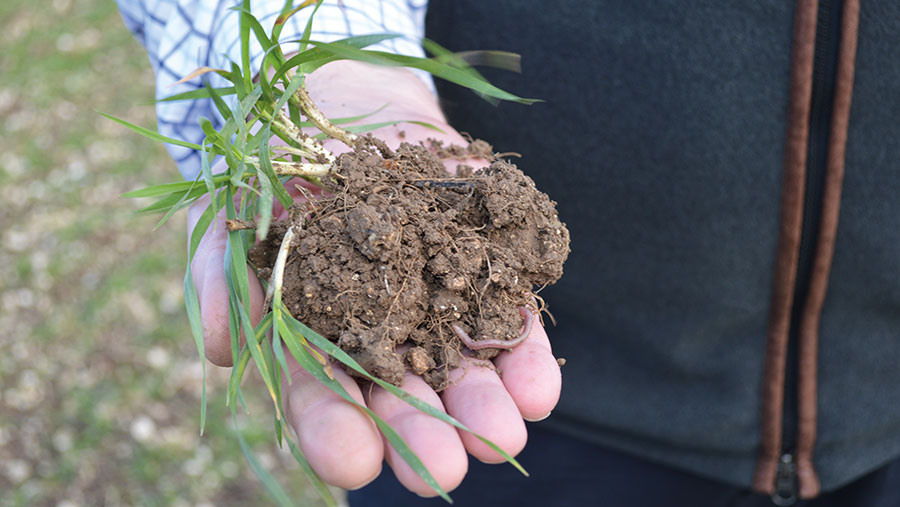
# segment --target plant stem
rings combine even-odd
[[[297,148],[293,146],[287,145],[278,145],[269,147],[274,151],[280,151],[294,155],[300,156],[308,158],[315,158],[315,156],[307,151],[301,148]]]
[[[333,167],[333,164],[303,163],[276,161],[271,161],[274,170],[276,174],[281,175],[299,176],[305,178],[320,178],[328,174]]]
[[[284,176],[295,176],[310,180],[318,180],[327,175],[333,169],[333,164],[291,162],[272,160],[271,164],[275,173]],[[245,163],[259,169],[260,167],[260,161],[254,157],[247,157]]]
[[[358,136],[334,124],[325,117],[312,100],[303,86],[301,86],[292,98],[296,97],[299,106],[312,123],[316,125],[322,132],[331,137],[339,140],[348,146],[353,148]]]
[[[273,269],[272,278],[267,288],[267,292],[263,309],[266,312],[274,297],[279,300],[282,292],[284,269],[294,235],[294,227],[292,224],[287,230],[282,240]]]
[[[303,132],[300,128],[295,125],[283,110],[279,110],[277,114],[273,125],[276,124],[293,140],[300,145],[300,150],[306,150],[313,156],[307,155],[303,155],[320,163],[324,163],[333,164],[336,158],[333,153],[326,149],[319,141]]]

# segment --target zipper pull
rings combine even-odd
[[[775,482],[775,489],[771,499],[774,504],[780,506],[790,506],[795,504],[797,500],[798,486],[797,482],[796,467],[792,453],[785,453],[781,457],[777,466]]]

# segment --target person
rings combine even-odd
[[[564,279],[542,293],[556,317],[552,346],[540,327],[519,347],[495,360],[503,375],[471,365],[460,381],[437,396],[411,374],[403,386],[518,455],[532,476],[525,479],[509,466],[485,466],[499,458],[470,437],[413,411],[377,389],[365,397],[348,377],[340,381],[399,430],[439,481],[461,505],[900,506],[900,216],[898,212],[900,79],[900,7],[887,0],[766,0],[758,2],[601,0],[442,2],[344,0],[324,3],[314,25],[314,39],[327,40],[366,33],[391,32],[407,35],[376,49],[422,55],[414,41],[425,34],[453,50],[480,48],[511,50],[525,55],[523,76],[485,73],[501,87],[548,101],[528,108],[514,104],[486,105],[468,92],[437,82],[438,100],[428,79],[407,70],[341,62],[324,67],[309,77],[310,92],[328,115],[370,112],[388,102],[380,117],[422,119],[443,127],[447,142],[462,140],[452,127],[492,141],[498,151],[521,152],[520,166],[556,201],[573,239]],[[286,411],[315,470],[329,483],[351,490],[350,505],[429,505],[441,501],[408,494],[433,495],[383,441],[367,418],[294,370]],[[206,0],[119,1],[125,22],[146,46],[157,74],[158,95],[166,96],[201,84],[168,86],[200,66],[225,67],[236,61],[237,17],[224,2]],[[224,239],[213,231],[204,237],[193,266],[203,315],[207,355],[216,365],[230,362],[222,259]],[[157,108],[161,132],[198,141],[197,117],[216,115],[208,102],[162,103]],[[187,178],[198,171],[196,153],[172,147],[172,155]],[[269,27],[283,2],[253,1],[253,11]],[[305,20],[297,14],[280,39],[298,38]],[[435,136],[404,125],[406,141]],[[561,398],[560,375],[553,354],[567,358]],[[396,128],[377,132],[396,144]],[[397,479],[379,471],[384,457]]]

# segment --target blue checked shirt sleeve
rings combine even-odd
[[[230,8],[242,3],[238,0],[117,0],[124,23],[145,47],[156,74],[156,99],[203,87],[200,78],[180,84],[175,83],[201,66],[230,69],[232,61],[240,65],[239,13]],[[417,42],[424,34],[424,18],[428,0],[326,0],[317,13],[313,23],[312,38],[326,42],[351,36],[386,32],[402,34],[407,37],[384,41],[369,48],[412,56],[423,56],[423,50]],[[189,101],[159,102],[156,107],[159,132],[166,136],[200,144],[205,136],[199,126],[199,118],[208,118],[217,129],[225,122],[210,99]],[[196,150],[170,145],[166,145],[184,177],[192,180],[200,172],[200,154]],[[284,0],[253,0],[251,10],[269,34],[284,4]],[[300,39],[312,9],[307,7],[288,20],[280,36],[281,41]],[[252,36],[251,68],[258,69],[264,52]],[[227,86],[227,82],[216,73],[205,75],[213,86]],[[281,47],[286,53],[294,50],[297,44],[285,44]]]

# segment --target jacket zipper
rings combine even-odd
[[[817,0],[797,0],[794,17],[791,57],[790,83],[779,220],[779,233],[773,277],[772,298],[766,341],[760,425],[760,452],[754,475],[753,486],[757,491],[771,495],[775,492],[775,486],[780,459],[784,454],[785,405],[794,407],[795,403],[785,403],[785,396],[794,394],[785,386],[791,382],[786,379],[788,366],[795,362],[788,359],[789,346],[796,288],[796,279],[803,222],[804,200],[809,142],[809,123],[812,88],[818,6]],[[785,474],[790,470],[782,466],[781,472]]]
[[[824,181],[826,170],[835,76],[842,0],[819,0],[816,28],[812,88],[809,119],[809,133],[802,228],[801,232],[786,364],[782,421],[781,455],[777,467],[772,502],[783,507],[792,505],[798,500],[798,481],[795,454],[797,435],[799,395],[798,368],[799,362],[798,339],[799,325],[807,296],[815,254],[817,233],[820,228]]]
[[[771,494],[775,505],[793,505],[798,498],[808,499],[818,495],[821,487],[812,461],[817,433],[817,367],[819,328],[836,241],[853,85],[861,0],[820,0],[807,0],[797,0],[794,29],[788,128],[782,192],[781,226],[767,342],[760,457],[754,480],[754,489]]]
[[[771,497],[774,504],[780,506],[791,506],[798,500],[798,489],[796,467],[793,454],[789,453],[785,453],[781,457],[777,466],[774,488],[774,492]]]

